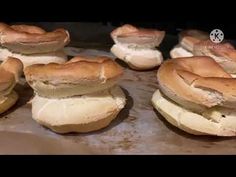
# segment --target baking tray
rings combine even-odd
[[[61,135],[55,133],[46,128],[41,126],[34,121],[31,116],[31,106],[29,102],[33,95],[32,89],[23,81],[21,85],[17,85],[16,89],[20,95],[20,99],[14,107],[0,116],[0,154],[236,154],[236,143],[235,138],[228,138],[205,136],[198,136],[190,135],[176,128],[168,123],[158,112],[154,110],[151,104],[151,99],[152,95],[157,88],[156,74],[157,69],[142,72],[129,69],[123,62],[116,60],[124,69],[124,76],[120,84],[126,95],[127,100],[127,104],[114,121],[107,127],[98,131],[90,133],[71,134]],[[109,51],[109,46],[102,47],[100,45],[99,50],[93,49],[92,50],[73,48],[67,48],[66,51],[69,55],[106,55],[114,58]],[[167,37],[161,46],[163,52],[166,59],[168,56],[168,52],[176,41]],[[78,44],[73,44],[81,47]]]

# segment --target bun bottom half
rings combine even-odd
[[[176,103],[167,98],[158,90],[153,94],[152,100],[151,100],[154,107],[167,121],[176,127],[188,133],[196,135],[203,135],[226,136],[236,136],[236,110],[219,107],[214,107],[209,109],[201,114],[198,114],[191,111],[180,106]]]
[[[48,53],[40,54],[33,54],[27,55],[19,53],[15,53],[11,51],[6,48],[4,48],[0,47],[0,61],[4,61],[8,57],[12,57],[17,58],[21,60],[24,66],[24,68],[31,65],[36,64],[40,64],[57,63],[63,63],[67,61],[67,55],[63,52],[65,51],[60,51]]]
[[[193,53],[185,49],[179,45],[176,45],[170,52],[170,57],[172,58],[176,58],[189,57],[194,56]]]
[[[109,125],[112,120],[115,119],[118,114],[124,107],[126,102],[125,95],[119,86],[114,86],[114,87],[103,91],[86,95],[68,98],[60,99],[52,99],[41,97],[37,95],[33,98],[32,103],[32,116],[35,121],[57,133],[82,132],[89,132],[101,129]]]
[[[18,94],[14,91],[11,92],[11,93],[5,96],[1,97],[0,98],[0,114],[1,114],[9,109],[17,102],[18,98]]]
[[[137,70],[144,70],[151,69],[159,65],[160,65],[163,60],[163,57],[161,52],[157,50],[151,49],[141,49],[129,48],[120,44],[116,44],[112,46],[111,51],[116,57],[122,60],[128,64],[130,68]]]

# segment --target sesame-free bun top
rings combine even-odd
[[[157,78],[159,83],[160,89],[165,95],[174,101],[183,106],[194,111],[199,112],[203,111],[203,110],[217,105],[230,108],[236,108],[236,79],[232,78],[221,66],[210,57],[203,56],[201,57],[194,57],[178,58],[165,61],[160,67],[157,74]]]
[[[179,33],[179,41],[180,45],[189,51],[192,52],[193,50],[194,45],[203,40],[205,40],[209,39],[209,34],[206,32],[194,29],[187,29],[189,30],[184,30]]]
[[[0,45],[9,49],[15,52],[26,54],[40,53],[44,53],[56,51],[62,49],[65,45],[69,43],[70,39],[69,32],[64,29],[57,29],[51,32],[47,32],[43,29],[39,27],[35,26],[27,25],[11,25],[11,26],[4,23],[0,23]]]
[[[236,73],[236,51],[234,47],[229,43],[222,43],[216,44],[209,40],[205,40],[200,42],[195,45],[194,46],[193,54],[197,56],[209,56],[211,57],[218,63],[229,73]]]
[[[123,69],[113,60],[107,57],[100,56],[98,57],[74,57],[69,61],[63,64],[50,63],[45,65],[43,64],[38,64],[27,67],[24,71],[27,81],[30,85],[39,95],[47,97],[67,97],[71,96],[84,94],[105,89],[114,85],[118,81],[120,77],[123,73]]]
[[[115,43],[119,43],[131,47],[152,48],[158,47],[162,41],[165,35],[165,31],[161,31],[153,29],[150,29],[138,28],[129,24],[126,24],[122,26],[117,28],[111,32],[111,36]]]

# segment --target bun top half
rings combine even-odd
[[[61,49],[70,42],[70,36],[68,31],[64,29],[57,29],[51,32],[47,32],[43,29],[39,27],[35,26],[27,25],[11,25],[11,26],[4,23],[0,23],[0,45],[9,49],[15,52],[26,54],[40,53],[44,53],[57,51]]]
[[[194,45],[200,42],[200,41],[209,39],[209,34],[206,32],[198,30],[192,29],[188,29],[190,30],[183,30],[183,31],[179,33],[179,41],[180,45],[191,52],[193,51]]]
[[[115,43],[118,44],[127,45],[131,47],[136,47],[153,48],[158,47],[164,38],[165,34],[165,31],[161,31],[153,29],[150,29],[138,28],[129,24],[126,24],[122,26],[117,28],[111,32],[111,36]]]
[[[201,57],[190,57],[173,59],[165,61],[160,67],[157,74],[157,78],[159,83],[160,89],[165,95],[174,101],[187,108],[191,109],[195,111],[201,111],[208,108],[218,105],[225,107],[232,108],[236,108],[236,79],[232,78],[222,67],[211,58],[203,56]]]
[[[24,71],[26,78],[26,80],[30,83],[37,81],[40,81],[55,85],[60,84],[79,84],[81,85],[105,83],[109,80],[119,79],[123,73],[123,69],[116,62],[109,58],[104,56],[94,57],[79,57],[81,56],[73,58],[69,61],[63,64],[49,63],[51,64],[39,64],[33,65],[26,67]]]

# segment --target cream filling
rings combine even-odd
[[[56,126],[68,124],[83,124],[99,120],[97,119],[102,119],[112,114],[119,112],[125,105],[126,101],[125,96],[123,92],[120,87],[114,86],[113,88],[98,92],[81,96],[76,96],[68,98],[59,99],[53,98],[48,98],[42,97],[36,94],[32,101],[32,110],[33,118],[44,124],[50,124],[51,126],[55,125]]]
[[[149,48],[143,49],[138,49],[128,48],[124,46],[119,44],[115,44],[111,49],[111,52],[118,58],[124,61],[130,65],[131,66],[140,69],[147,69],[152,68],[156,66],[160,65],[163,60],[163,57],[161,52],[157,50],[153,49],[147,49]]]
[[[145,58],[154,57],[160,58],[162,56],[161,52],[155,49],[143,48],[131,48],[121,44],[115,44],[115,46],[119,48],[124,51],[124,52],[128,54],[140,56],[144,56]]]

